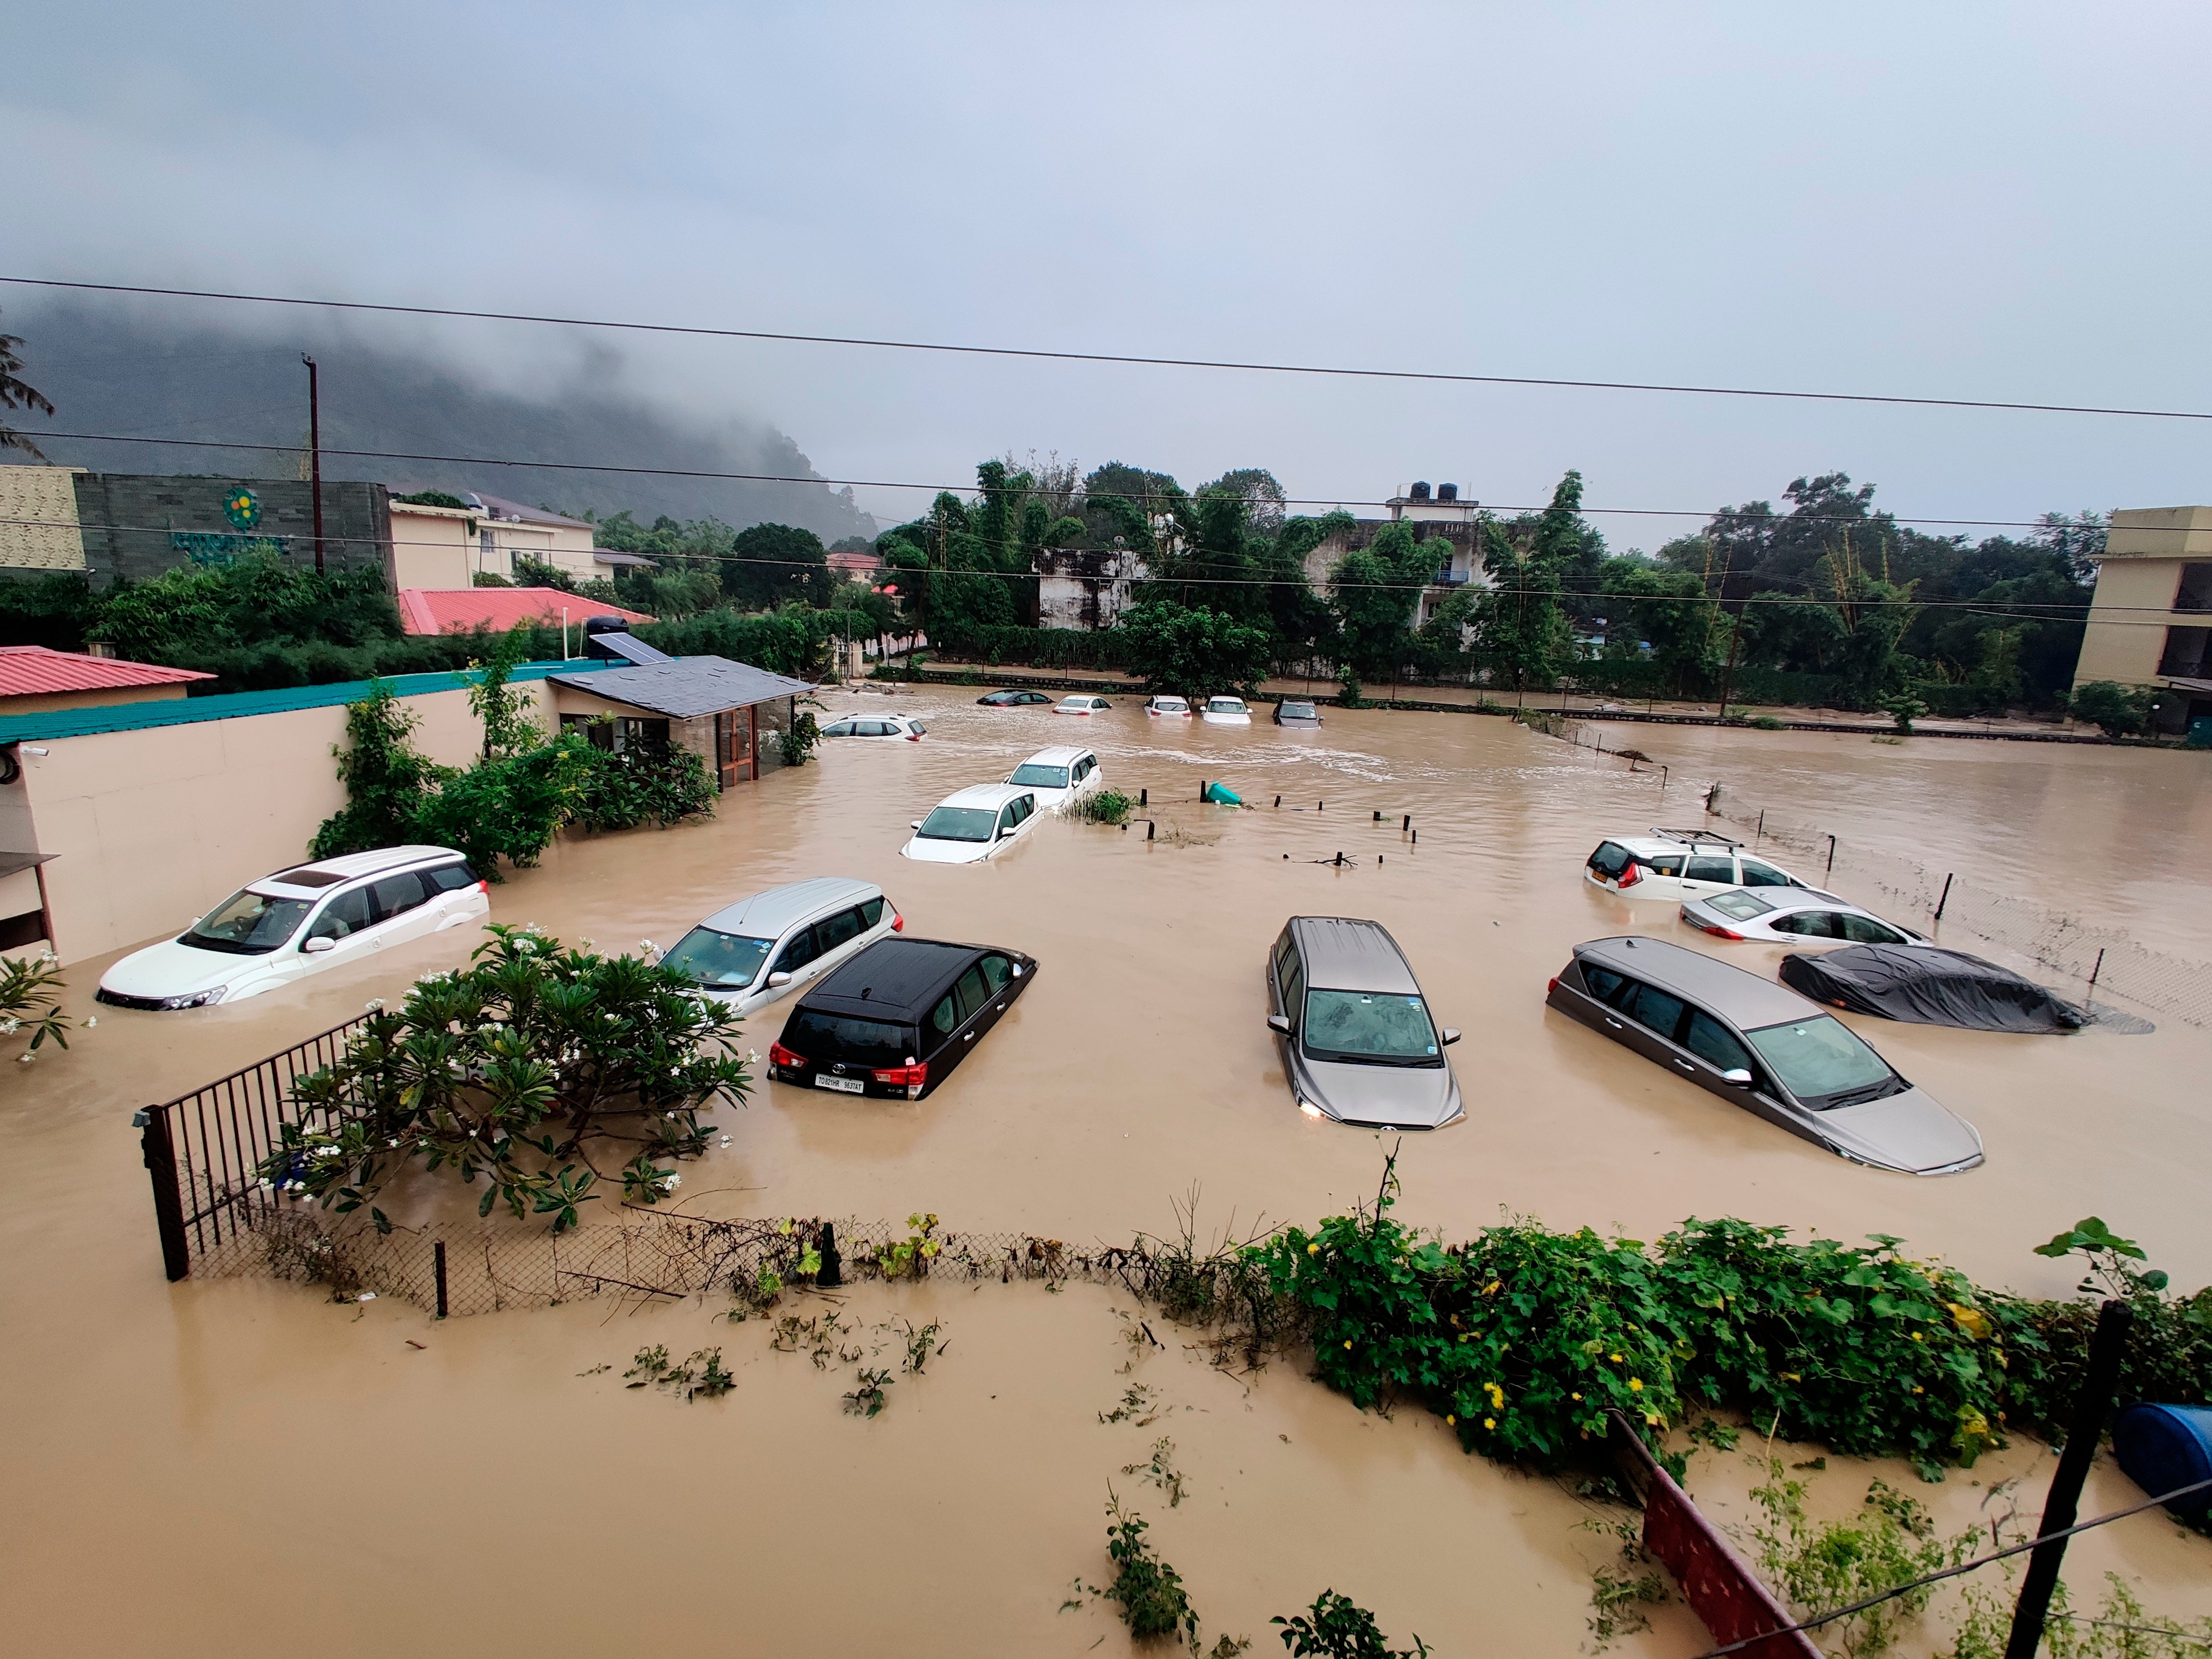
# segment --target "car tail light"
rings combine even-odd
[[[909,1098],[917,1098],[927,1082],[928,1063],[921,1062],[898,1067],[874,1070],[872,1074],[875,1081],[881,1085],[905,1088]]]
[[[488,893],[489,888],[488,879],[480,879],[474,884],[474,890],[482,893]]]
[[[904,733],[907,741],[921,741],[921,734],[909,731]]]
[[[1556,993],[1559,982],[1558,978],[1554,976],[1548,981],[1547,987],[1547,996]]]
[[[893,932],[903,932],[903,917],[894,909],[892,915],[891,927]]]
[[[1686,917],[1686,920],[1692,920],[1692,925],[1708,934],[1731,940],[1744,941],[1746,936],[1717,924],[1698,921]]]
[[[1636,884],[1642,879],[1642,872],[1639,866],[1632,860],[1625,867],[1617,879],[1617,888],[1625,889]]]
[[[803,1070],[808,1064],[806,1057],[787,1048],[779,1042],[772,1042],[769,1055],[771,1066]]]

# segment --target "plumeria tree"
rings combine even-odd
[[[580,1205],[600,1198],[600,1183],[617,1178],[630,1201],[654,1203],[681,1178],[665,1161],[698,1156],[714,1127],[701,1117],[718,1102],[743,1104],[751,1085],[745,1061],[734,1051],[735,1017],[676,971],[642,958],[568,947],[535,930],[495,924],[467,967],[419,980],[397,1009],[372,1004],[371,1016],[336,1063],[298,1081],[303,1122],[283,1127],[282,1143],[264,1164],[264,1179],[343,1212],[367,1207],[380,1231],[391,1224],[374,1200],[392,1182],[416,1168],[486,1182],[479,1214],[503,1202],[515,1216],[550,1215],[556,1232],[577,1225]]]

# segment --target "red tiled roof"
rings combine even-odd
[[[523,622],[559,625],[565,607],[569,623],[580,627],[588,617],[617,616],[634,623],[653,621],[649,616],[550,588],[472,587],[463,589],[402,589],[398,597],[403,628],[409,635],[472,631],[480,627],[502,632]]]
[[[208,673],[52,650],[41,646],[0,646],[0,697],[30,696],[183,684],[216,678]]]
[[[884,568],[885,562],[878,553],[854,550],[830,551],[824,556],[828,568],[852,571],[874,571]]]

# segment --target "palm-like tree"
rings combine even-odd
[[[23,365],[15,349],[23,343],[22,337],[0,333],[0,410],[25,409],[51,416],[56,412],[53,403],[17,376]],[[27,435],[0,422],[0,449],[13,448],[22,450],[34,458],[43,459],[42,453]]]

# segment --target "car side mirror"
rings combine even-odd
[[[1754,1081],[1753,1074],[1747,1068],[1736,1067],[1723,1071],[1721,1074],[1721,1080],[1735,1087],[1746,1088],[1751,1087]]]
[[[319,953],[328,951],[335,948],[336,939],[327,936],[315,936],[306,940],[301,948],[304,953]]]
[[[1285,1036],[1291,1034],[1291,1029],[1290,1019],[1285,1014],[1272,1014],[1267,1017],[1267,1025],[1273,1030]]]
[[[1441,1033],[1441,1046],[1450,1046],[1460,1041],[1462,1035],[1461,1031],[1455,1028],[1443,1028]]]
[[[910,830],[917,831],[922,827],[922,820],[910,821]]]
[[[768,982],[769,988],[780,988],[792,983],[793,975],[787,971],[779,970],[770,973]]]

